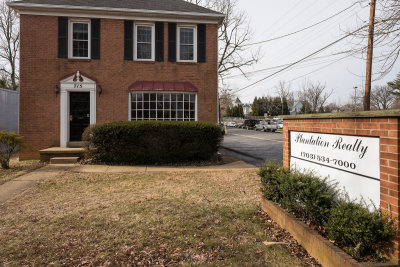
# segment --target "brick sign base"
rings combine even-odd
[[[308,115],[288,116],[284,116],[284,130],[283,163],[285,167],[290,167],[290,132],[294,131],[318,133],[337,134],[380,137],[380,202],[381,210],[394,218],[399,226],[400,224],[399,214],[400,212],[400,197],[399,193],[400,189],[399,175],[400,119],[400,110],[384,111],[380,111],[353,113],[323,114]],[[400,256],[399,250],[400,236],[395,241],[393,259],[399,262]]]

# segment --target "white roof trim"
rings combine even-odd
[[[18,10],[19,8],[26,9],[66,9],[70,10],[91,11],[103,11],[112,12],[131,13],[152,14],[173,15],[188,16],[192,16],[208,18],[222,19],[226,16],[222,14],[191,12],[166,11],[160,10],[133,9],[122,8],[100,7],[82,6],[60,5],[37,4],[27,3],[9,2],[8,5]]]

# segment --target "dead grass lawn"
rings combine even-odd
[[[19,161],[15,158],[10,160],[10,169],[6,170],[0,167],[0,185],[13,179],[17,177],[25,174],[29,172],[37,169],[44,166],[42,162],[41,164],[38,160],[26,161]]]
[[[287,249],[277,246],[264,246],[262,241],[271,241],[266,225],[257,214],[259,199],[259,179],[254,171],[239,171],[156,173],[117,174],[81,174],[65,172],[56,180],[43,183],[29,190],[18,198],[0,205],[0,266],[91,266],[163,265],[174,266],[303,266],[300,260],[291,256]]]

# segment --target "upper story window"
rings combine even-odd
[[[136,34],[135,39],[135,60],[155,61],[155,35],[154,24],[136,24],[135,31]]]
[[[90,58],[90,33],[91,35],[90,28],[90,21],[76,21],[70,20],[70,45],[69,58],[79,58],[83,59]]]
[[[197,62],[197,31],[195,26],[179,26],[178,29],[178,37],[177,35],[178,42],[177,51],[178,57],[178,61],[185,62]]]

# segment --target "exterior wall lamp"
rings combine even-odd
[[[58,85],[55,85],[54,90],[54,91],[57,97],[58,93],[59,95],[60,90]]]
[[[101,86],[102,85],[97,85],[97,89],[99,96],[102,94],[103,90]]]

